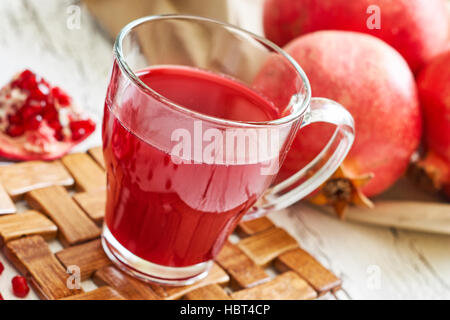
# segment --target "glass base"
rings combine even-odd
[[[209,261],[186,267],[171,267],[155,264],[145,260],[133,254],[119,243],[114,237],[105,224],[103,228],[102,239],[102,245],[105,252],[109,259],[119,268],[125,272],[139,279],[147,282],[174,286],[189,285],[206,277],[212,265],[212,261]]]

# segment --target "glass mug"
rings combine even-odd
[[[233,26],[205,18],[179,15],[146,16],[129,24],[119,33],[114,46],[114,62],[105,102],[102,137],[107,174],[107,200],[102,243],[107,256],[121,269],[143,280],[172,285],[187,285],[206,276],[214,259],[239,221],[254,218],[274,210],[285,208],[312,192],[337,169],[350,149],[354,139],[354,124],[351,115],[338,103],[322,98],[311,98],[311,90],[305,74],[295,61],[270,41]],[[329,143],[310,164],[283,182],[273,185],[273,181],[298,129],[314,122],[326,122],[335,125],[336,129]]]

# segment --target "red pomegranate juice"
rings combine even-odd
[[[170,152],[163,151],[149,139],[144,141],[134,134],[136,128],[125,128],[112,112],[116,106],[106,98],[103,132],[104,153],[108,174],[108,193],[105,222],[108,228],[117,241],[132,253],[150,262],[166,266],[179,267],[189,266],[213,259],[244,214],[271,183],[273,175],[261,174],[262,163],[238,164],[176,163],[172,160]],[[262,121],[273,120],[278,116],[273,105],[246,86],[229,78],[203,71],[184,67],[165,66],[143,70],[139,73],[140,79],[157,92],[174,102],[192,110],[208,115],[225,119],[245,121]],[[108,95],[114,94],[110,86]],[[159,120],[158,126],[166,125]]]

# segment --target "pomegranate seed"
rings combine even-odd
[[[27,79],[31,77],[34,77],[35,76],[33,72],[28,69],[25,69],[19,76],[19,78],[23,79]]]
[[[52,94],[56,99],[62,107],[69,106],[71,102],[71,98],[58,87],[54,87],[51,91]]]
[[[42,120],[42,116],[38,114],[39,115],[36,115],[31,118],[27,119],[27,120],[24,126],[25,130],[34,130],[38,129],[40,125]]]
[[[54,131],[54,136],[57,140],[61,141],[65,138],[64,137],[62,133],[62,128],[61,124],[57,121],[53,121],[53,122],[48,123],[49,127],[51,127],[55,132]]]
[[[34,74],[31,75],[23,76],[19,78],[16,82],[18,88],[29,91],[36,87],[37,85],[36,79],[34,75]]]
[[[46,99],[46,94],[43,89],[42,84],[40,84],[31,90],[30,91],[30,97],[37,100],[42,100]]]
[[[19,125],[10,125],[7,130],[7,134],[12,137],[15,137],[20,136],[24,133],[24,129],[23,126]]]
[[[28,286],[27,282],[25,278],[21,276],[15,276],[12,280],[12,285],[14,294],[18,297],[22,298],[26,297],[30,290]]]
[[[20,110],[19,112],[21,113],[24,119],[32,118],[34,116],[42,112],[42,108],[43,109],[40,103],[35,101],[30,101],[24,105]]]
[[[62,127],[60,123],[56,120],[57,121],[47,122],[49,127],[53,129],[55,132],[54,131],[54,136],[57,140],[61,141],[65,138],[64,137],[62,133]]]
[[[42,114],[44,119],[48,122],[58,122],[58,113],[55,108],[52,104],[48,104],[44,109]]]
[[[14,87],[23,87],[23,84],[25,80],[30,78],[33,77],[33,73],[29,70],[26,69],[20,74],[18,76],[12,83],[11,85]]]
[[[57,131],[62,129],[62,128],[61,124],[57,121],[52,121],[47,124],[53,129]]]
[[[20,115],[19,114],[15,114],[13,115],[9,115],[8,118],[10,124],[20,124],[22,123],[22,119]]]
[[[4,265],[0,262],[0,276],[3,272],[4,270]]]
[[[55,131],[54,136],[58,141],[63,141],[64,139],[64,135],[63,135],[61,130],[59,131]]]
[[[95,124],[92,120],[88,119],[89,120],[85,120],[73,121],[69,124],[72,135],[72,139],[75,141],[79,140],[85,136],[89,134],[95,130]]]

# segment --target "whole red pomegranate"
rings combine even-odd
[[[300,35],[321,30],[343,30],[367,33],[382,39],[399,51],[408,62],[413,71],[417,71],[419,67],[438,53],[442,51],[448,36],[450,20],[447,14],[445,0],[320,0],[266,0],[264,8],[264,29],[267,37],[279,45],[284,45],[291,40]]]
[[[417,83],[424,116],[424,135],[427,152],[426,157],[419,161],[418,165],[430,179],[434,186],[438,189],[443,189],[450,199],[450,50],[436,57],[426,65],[420,73],[417,79]]]
[[[355,142],[342,167],[335,177],[328,181],[328,185],[324,190],[327,203],[337,206],[337,211],[343,211],[347,202],[355,202],[354,191],[360,191],[367,196],[379,194],[393,184],[404,172],[410,161],[410,157],[419,145],[421,134],[421,117],[415,81],[406,61],[391,47],[384,42],[372,36],[360,33],[341,31],[320,31],[297,38],[284,48],[301,66],[310,80],[313,96],[329,98],[340,103],[349,110],[355,120],[356,132]],[[279,174],[281,179],[304,167],[323,148],[334,130],[332,126],[319,123],[302,128],[296,137]],[[286,100],[282,94],[286,89],[284,83],[291,83],[285,79],[290,73],[283,72],[283,68],[271,68],[265,67],[256,79],[254,87],[273,101],[277,105],[286,105],[284,101],[278,103],[279,98]],[[277,60],[269,59],[266,66],[272,64]],[[367,181],[370,175],[374,177],[363,186],[360,184]]]
[[[95,129],[95,123],[77,110],[72,102],[71,98],[59,87],[50,85],[47,81],[29,70],[25,70],[16,76],[0,90],[0,157],[16,160],[50,160],[60,157],[91,134]]]

